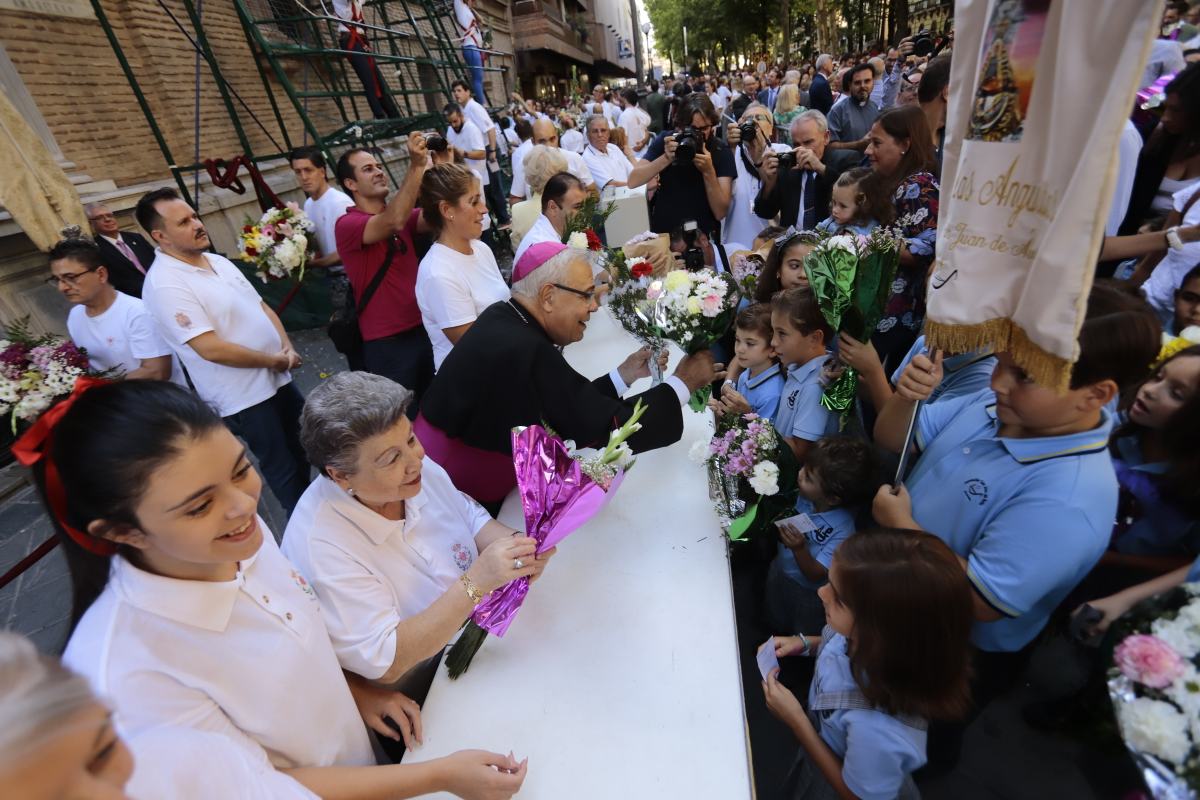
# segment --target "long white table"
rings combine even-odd
[[[688,459],[689,446],[712,435],[708,413],[696,414],[684,407],[685,432],[679,444],[641,455],[612,502],[593,520],[566,539],[503,638],[488,638],[465,675],[452,682],[441,666],[423,708],[425,745],[405,755],[406,764],[431,759],[462,749],[480,748],[529,758],[529,772],[519,797],[523,800],[736,800],[753,797],[727,550],[708,492],[705,469]],[[598,376],[615,366],[638,346],[602,309],[593,316],[584,340],[565,349],[569,360],[583,375]],[[523,529],[519,505],[510,495],[500,520]]]

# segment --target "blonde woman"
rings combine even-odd
[[[774,114],[776,137],[780,143],[791,145],[790,125],[793,120],[806,110],[799,102],[800,98],[798,85],[791,83],[787,83],[781,87],[776,102]]]
[[[555,174],[568,171],[569,165],[566,157],[561,149],[545,145],[535,145],[524,158],[525,180],[530,192],[530,198],[512,205],[512,244],[515,250],[541,213],[541,195],[546,182]]]

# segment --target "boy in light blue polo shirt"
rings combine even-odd
[[[996,360],[995,356],[990,348],[944,357],[942,364],[944,376],[927,401],[929,403],[975,393],[989,387]],[[926,354],[925,337],[922,333],[915,342],[891,376],[890,382],[893,386],[897,385],[903,373],[916,354]]]
[[[824,390],[820,380],[822,367],[830,355],[825,347],[834,334],[820,311],[815,297],[807,287],[779,291],[771,301],[771,315],[773,332],[772,345],[782,363],[787,365],[787,376],[775,421],[775,428],[788,444],[800,463],[804,462],[807,451],[812,444],[837,431],[837,416],[822,406],[820,400]]]
[[[735,363],[741,370],[735,384],[727,380],[719,399],[714,399],[709,405],[720,414],[730,413],[743,414],[752,412],[773,422],[777,412],[785,379],[771,342],[773,336],[770,305],[758,302],[740,310],[735,319],[735,342],[734,347]]]
[[[1093,288],[1079,339],[1080,353],[1064,396],[1034,383],[1008,352],[999,352],[990,390],[921,406],[914,443],[920,455],[905,489],[894,495],[890,486],[879,490],[874,506],[876,520],[885,526],[923,528],[942,538],[961,559],[975,593],[975,623],[971,639],[981,651],[1020,652],[1041,631],[1052,611],[1082,579],[1103,554],[1115,521],[1118,487],[1106,446],[1113,420],[1105,407],[1120,390],[1139,381],[1159,349],[1160,332],[1151,311],[1140,299],[1103,284]],[[877,443],[898,453],[915,401],[927,399],[942,379],[942,359],[916,355],[901,377],[896,394],[882,411],[874,429]]]

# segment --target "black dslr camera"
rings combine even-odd
[[[916,35],[913,41],[913,54],[919,57],[927,57],[934,51],[935,45],[930,29],[922,29]]]
[[[697,243],[698,235],[698,223],[692,219],[684,222],[682,230],[682,237],[686,248],[682,255],[682,259],[686,270],[693,271],[704,269],[706,265],[704,254]]]
[[[778,157],[778,170],[781,172],[795,168],[797,164],[797,157],[795,151],[790,150],[785,152],[780,153]]]
[[[693,127],[689,126],[675,135],[676,148],[673,161],[673,165],[691,164],[696,155],[701,149],[702,134]]]
[[[448,146],[447,140],[441,135],[437,133],[431,133],[426,135],[425,140],[427,149],[432,152],[442,153],[446,151]]]
[[[758,135],[759,127],[756,122],[750,121],[739,123],[738,128],[740,134],[741,142],[748,145],[754,141]]]

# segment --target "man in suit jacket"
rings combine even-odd
[[[828,80],[832,74],[833,68],[832,57],[828,54],[821,54],[818,58],[816,64],[816,73],[809,88],[810,102],[810,107],[819,111],[823,114],[828,114],[833,104],[833,96]]]
[[[755,215],[766,220],[779,215],[779,224],[784,227],[793,226],[800,230],[810,230],[829,215],[832,188],[841,172],[854,165],[850,151],[826,151],[830,138],[825,116],[814,110],[809,110],[796,117],[790,126],[797,167],[779,172],[778,154],[769,150],[765,153],[760,171],[762,183],[754,204]]]
[[[140,298],[145,275],[155,258],[155,247],[139,234],[121,230],[114,214],[104,204],[90,204],[85,209],[97,245],[108,269],[109,281],[120,292]]]
[[[773,68],[766,74],[766,87],[759,91],[757,97],[757,101],[765,105],[773,112],[775,108],[776,101],[781,85],[781,81],[782,77],[778,68]]]

